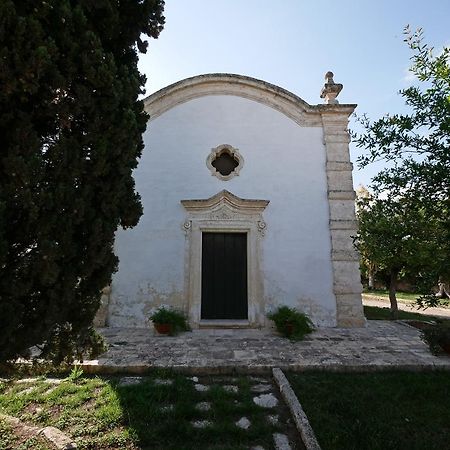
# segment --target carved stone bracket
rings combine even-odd
[[[191,220],[187,220],[183,223],[183,227],[182,227],[186,235],[191,231],[192,227],[192,222]]]
[[[265,222],[261,220],[257,223],[258,230],[264,237],[265,233],[267,226],[266,222]]]

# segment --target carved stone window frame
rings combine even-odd
[[[206,160],[206,164],[211,173],[211,175],[216,177],[223,181],[227,181],[238,175],[243,166],[244,162],[244,158],[240,153],[238,149],[228,144],[222,144],[212,149]],[[212,164],[214,160],[224,153],[225,151],[236,160],[238,164],[230,174],[226,175],[222,175]]]
[[[262,252],[261,242],[265,235],[266,227],[262,214],[269,202],[268,200],[253,200],[240,198],[227,191],[223,190],[209,199],[195,200],[181,200],[181,203],[186,210],[188,214],[183,226],[186,237],[185,268],[185,291],[187,299],[187,312],[191,326],[197,328],[202,325],[201,314],[202,233],[209,232],[247,233],[247,241],[248,321],[213,321],[207,320],[208,324],[226,322],[237,326],[254,327],[265,326],[265,313],[263,279],[261,268]]]

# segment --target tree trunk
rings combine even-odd
[[[449,295],[450,290],[448,288],[447,284],[441,280],[440,281],[438,285],[439,286],[439,290],[437,294],[436,295],[437,298],[441,299],[450,298],[450,293]]]
[[[391,318],[395,320],[398,319],[398,305],[396,297],[397,281],[399,271],[395,269],[392,269],[390,273],[389,291],[390,307]]]
[[[374,288],[374,274],[373,270],[369,268],[368,275],[368,288],[369,290],[373,290]]]

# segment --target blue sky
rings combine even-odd
[[[167,23],[158,40],[150,42],[148,53],[140,57],[140,70],[147,75],[147,95],[179,80],[199,74],[222,72],[242,74],[264,80],[288,89],[311,104],[321,103],[319,96],[326,70],[334,71],[335,81],[345,84],[339,98],[340,103],[358,103],[357,114],[367,113],[373,120],[388,112],[392,113],[404,111],[403,100],[396,92],[412,83],[408,72],[410,52],[403,40],[403,29],[408,23],[413,29],[423,27],[426,42],[438,49],[450,44],[450,0],[390,0],[340,0],[166,0],[165,14]],[[370,179],[383,165],[374,165],[359,171],[355,163],[354,184],[369,184]],[[360,151],[351,144],[351,157],[354,162]],[[356,128],[353,118],[349,127]]]

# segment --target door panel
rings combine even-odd
[[[244,320],[248,318],[247,294],[247,233],[202,233],[202,286],[201,319],[227,319]]]

